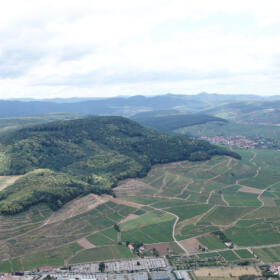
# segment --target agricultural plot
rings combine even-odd
[[[278,262],[280,261],[280,247],[272,247],[270,248],[265,248],[255,249],[253,250],[256,255],[265,263]]]
[[[280,207],[263,207],[259,209],[258,209],[250,214],[250,212],[247,216],[246,214],[246,218],[251,219],[261,219],[276,218],[280,218]]]
[[[141,242],[149,244],[149,243],[168,242],[173,240],[172,235],[172,230],[174,222],[174,217],[172,220],[165,222],[153,224],[130,230],[126,231],[122,231],[121,236],[123,242]]]
[[[210,250],[221,249],[227,248],[225,244],[215,236],[210,234],[210,235],[203,236],[198,238],[199,242],[205,246]]]
[[[191,224],[184,226],[181,230],[180,235],[177,236],[178,239],[185,239],[193,237],[210,232],[213,232],[218,230],[218,227],[213,226],[208,224],[204,225],[197,225]]]
[[[186,207],[178,206],[180,207],[174,207],[168,208],[168,211],[178,216],[180,220],[183,220],[191,218],[202,214],[208,211],[212,206],[207,204],[199,204],[195,205],[191,205]]]
[[[254,257],[254,255],[252,253],[245,249],[240,249],[242,250],[235,250],[235,252],[240,258],[245,259],[253,259]]]
[[[100,261],[105,260],[118,259],[131,258],[135,257],[128,248],[124,246],[120,246],[116,245],[117,246],[112,246],[100,247],[82,251],[69,260],[69,263],[72,264],[88,262]]]
[[[226,236],[232,241],[236,244],[240,246],[256,246],[261,245],[280,244],[280,235],[279,231],[278,226],[277,224],[269,223],[260,223],[262,224],[257,224],[247,228],[240,228],[235,226],[225,231]]]
[[[221,253],[220,251],[220,255],[227,261],[235,261],[241,259],[232,251],[222,251]]]
[[[204,217],[202,221],[205,221],[210,222],[215,225],[228,225],[232,223],[238,219],[254,209],[256,208],[246,207],[230,207],[218,206],[212,211],[207,215]]]
[[[224,194],[224,198],[230,206],[257,206],[261,206],[261,202],[258,200],[258,196],[259,195],[255,194],[240,192],[228,192]]]
[[[177,240],[195,239],[210,250],[221,249],[226,249],[225,244],[212,233],[219,230],[237,246],[252,246],[280,244],[280,184],[277,180],[280,175],[277,165],[280,161],[280,153],[272,153],[268,151],[242,151],[241,161],[225,157],[217,156],[208,161],[200,162],[181,162],[155,166],[145,178],[126,180],[114,189],[117,199],[106,196],[101,197],[102,201],[92,208],[87,207],[93,200],[82,201],[83,207],[72,207],[76,201],[71,202],[70,208],[52,212],[45,203],[32,208],[25,212],[11,217],[0,216],[0,271],[12,271],[23,266],[29,268],[42,265],[60,265],[65,260],[75,263],[97,260],[132,257],[131,253],[126,247],[118,245],[118,242],[142,242],[146,244],[172,244],[176,253],[183,253],[180,249],[176,248],[172,234],[176,214],[179,218],[175,231]],[[245,249],[217,255],[229,261],[235,262],[253,258],[251,253]],[[265,180],[257,176],[272,177],[267,181],[270,185],[264,193],[252,193],[256,190],[260,190]],[[82,247],[76,242],[80,240],[86,240],[96,248]],[[269,253],[265,251],[257,251],[261,259],[269,259]],[[120,234],[113,228],[116,223],[120,228]],[[270,259],[277,259],[277,249],[273,254]],[[240,190],[246,182],[250,188]],[[273,173],[278,176],[271,176],[270,169],[271,164]],[[252,181],[260,179],[257,185]],[[201,254],[201,259],[208,254]],[[11,262],[4,262],[8,258]]]

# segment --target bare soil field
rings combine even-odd
[[[120,225],[122,223],[124,223],[128,221],[133,220],[139,217],[138,215],[134,214],[129,214],[127,217],[120,221]]]
[[[92,194],[87,195],[87,196],[75,199],[71,201],[66,204],[60,209],[53,213],[53,214],[48,220],[45,224],[49,224],[65,220],[78,215],[89,211],[95,208],[99,205],[105,203],[108,199],[103,198],[103,197]]]
[[[238,267],[216,267],[211,268],[205,267],[194,271],[195,275],[198,277],[221,277],[228,278],[235,277],[239,277],[243,275],[250,275],[261,276],[261,271],[257,268],[253,266],[246,266],[242,267],[240,266]]]
[[[137,179],[129,179],[122,181],[119,186],[118,185],[116,189],[115,187],[115,191],[118,196],[134,196],[143,191],[144,190],[151,189],[149,190],[153,190],[155,189],[148,184],[147,184]]]
[[[83,238],[77,241],[77,243],[83,247],[85,249],[91,249],[96,247],[85,238]]]
[[[198,252],[199,246],[204,247],[196,238],[191,238],[187,239],[180,241],[180,244],[190,253],[196,253]]]
[[[239,192],[243,192],[255,194],[261,194],[263,190],[252,187],[242,186],[244,187],[242,187],[237,191]]]
[[[14,183],[17,179],[18,179],[23,175],[17,175],[15,176],[0,176],[0,191],[4,189],[9,185]]]
[[[127,201],[121,199],[113,198],[114,197],[107,195],[106,195],[102,196],[102,197],[113,202],[117,204],[122,204],[130,207],[137,208],[141,208],[143,205],[133,202]]]

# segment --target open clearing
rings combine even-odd
[[[199,249],[199,246],[204,247],[196,238],[188,238],[190,239],[182,240],[181,239],[180,243],[183,247],[187,249],[189,253],[197,253]]]
[[[256,188],[244,186],[242,187],[237,191],[241,192],[250,193],[257,194],[261,194],[262,192],[262,190]]]
[[[15,181],[21,177],[23,176],[21,175],[17,175],[19,176],[0,176],[0,191],[4,189],[11,184],[13,184]]]
[[[77,241],[79,245],[83,247],[85,249],[91,249],[96,247],[85,238],[83,238]]]

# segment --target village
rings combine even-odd
[[[259,144],[257,141],[248,139],[244,136],[232,136],[228,137],[222,136],[206,137],[207,136],[199,138],[202,140],[205,140],[215,144],[225,145],[234,146],[241,149],[254,149]]]

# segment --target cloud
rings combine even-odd
[[[279,59],[280,55],[280,16],[279,1],[269,0],[265,2],[260,0],[235,1],[179,0],[170,1],[164,0],[147,1],[109,0],[100,1],[92,0],[49,0],[33,1],[10,0],[5,2],[0,11],[0,98],[16,97],[81,96],[105,96],[126,94],[152,94],[168,92],[182,93],[206,91],[266,94],[268,92],[279,93],[280,83],[275,77],[280,73]]]

